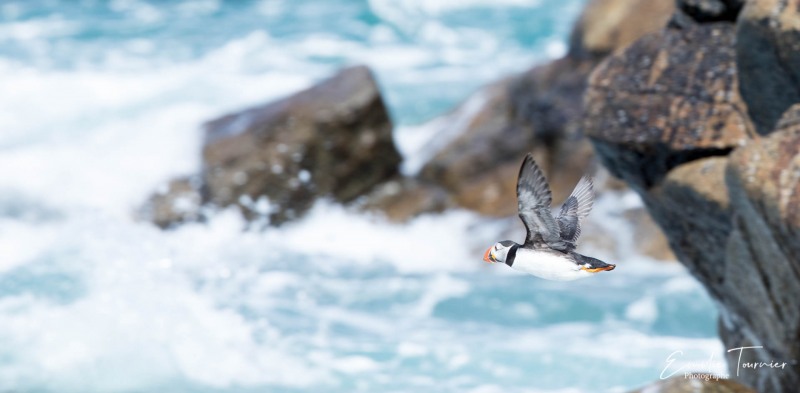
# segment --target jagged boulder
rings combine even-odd
[[[610,57],[593,71],[586,95],[586,112],[585,132],[592,140],[605,165],[611,172],[639,190],[645,190],[656,184],[675,166],[705,156],[727,154],[731,149],[745,144],[754,134],[738,91],[734,51],[734,27],[727,23],[710,24],[668,28],[657,34],[645,36],[622,52]]]
[[[747,2],[739,17],[737,25],[737,37],[736,51],[741,92],[748,106],[748,111],[760,134],[765,134],[772,131],[781,115],[792,105],[800,101],[800,7],[794,2],[775,0],[753,0]]]
[[[203,151],[203,177],[209,203],[219,206],[238,205],[247,216],[267,215],[273,224],[299,217],[317,197],[325,196],[344,203],[350,202],[369,191],[376,185],[396,175],[401,158],[394,145],[391,134],[392,126],[379,90],[371,73],[366,67],[358,66],[345,69],[317,85],[279,101],[226,116],[205,124],[206,136]],[[269,200],[269,212],[258,211],[251,202],[263,197]]]
[[[237,206],[248,219],[264,219],[274,226],[301,216],[317,198],[324,197],[343,203],[349,203],[370,192],[379,184],[398,176],[398,168],[401,158],[392,139],[392,125],[377,85],[370,71],[362,65],[342,70],[330,78],[310,88],[280,100],[221,117],[204,124],[205,139],[202,155],[202,173],[194,180],[179,179],[172,182],[165,191],[154,195],[143,209],[145,217],[162,227],[199,218],[199,209],[174,209],[188,204],[179,202],[189,199],[194,203],[211,208]]]

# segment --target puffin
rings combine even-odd
[[[590,177],[584,175],[561,207],[558,215],[554,217],[551,210],[552,196],[548,182],[529,152],[521,165],[516,188],[519,216],[525,226],[527,233],[523,245],[509,240],[500,241],[487,249],[483,258],[487,263],[503,263],[514,269],[548,280],[561,281],[569,281],[588,277],[600,272],[613,270],[616,266],[575,252],[576,243],[581,233],[581,223],[588,215],[592,208],[594,196],[593,183]]]

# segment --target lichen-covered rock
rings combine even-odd
[[[797,361],[800,357],[800,248],[800,103],[791,108],[779,123],[779,127],[768,137],[737,150],[731,156],[726,178],[734,211],[733,224],[734,232],[728,242],[726,275],[723,287],[729,296],[726,300],[730,313],[728,317],[729,329],[743,329],[751,345],[764,346],[762,350],[752,351],[758,361],[790,361],[791,370],[745,370],[741,376],[744,380],[763,391],[782,391],[787,386],[800,386],[800,375],[797,371]],[[738,341],[725,344],[740,346]]]
[[[640,190],[645,190],[657,183],[673,167],[700,157],[723,154],[744,143],[754,135],[746,113],[746,107],[739,96],[734,59],[733,26],[725,22],[703,25],[692,25],[686,28],[668,28],[657,34],[645,36],[623,52],[608,58],[593,72],[586,95],[585,132],[593,140],[596,151],[612,173]]]
[[[722,379],[715,380],[711,376],[707,382],[705,379],[688,379],[683,376],[658,381],[647,386],[630,392],[631,393],[757,393],[756,391],[746,386],[740,384],[734,381]]]
[[[586,5],[570,36],[570,57],[577,59],[588,58],[602,58],[615,51],[625,47],[647,33],[656,31],[663,27],[669,19],[675,8],[675,0],[591,0]]]
[[[736,51],[741,92],[748,106],[748,111],[760,134],[765,134],[772,131],[781,115],[794,103],[800,102],[800,8],[797,3],[783,0],[748,0],[738,20]]]
[[[197,176],[187,176],[174,179],[163,186],[153,194],[138,212],[139,218],[152,222],[163,229],[182,223],[201,220],[202,210],[201,179]]]
[[[391,136],[392,126],[378,88],[369,70],[364,66],[344,69],[326,81],[279,101],[226,116],[205,124],[206,136],[203,151],[203,176],[208,202],[217,206],[238,205],[247,217],[266,216],[273,225],[301,216],[318,197],[328,197],[340,202],[347,203],[368,192],[376,185],[396,175],[400,158]],[[269,202],[260,204],[254,202],[264,198]],[[264,206],[268,211],[262,211],[253,206]]]

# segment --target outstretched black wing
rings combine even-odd
[[[565,246],[561,240],[559,227],[551,212],[552,195],[547,182],[541,170],[535,162],[529,153],[521,166],[517,184],[517,194],[519,215],[527,231],[524,247],[539,247],[544,245],[558,249]]]
[[[561,207],[559,214],[556,219],[558,223],[561,241],[566,245],[565,251],[570,251],[575,248],[575,244],[581,233],[581,222],[588,215],[592,208],[594,196],[592,180],[588,177],[583,177],[578,183],[573,191]]]

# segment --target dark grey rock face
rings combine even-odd
[[[772,131],[781,115],[792,105],[800,101],[800,9],[794,1],[765,0],[748,1],[741,13],[737,25],[737,38],[736,53],[742,95],[748,103],[748,111],[760,134],[766,134]]]

